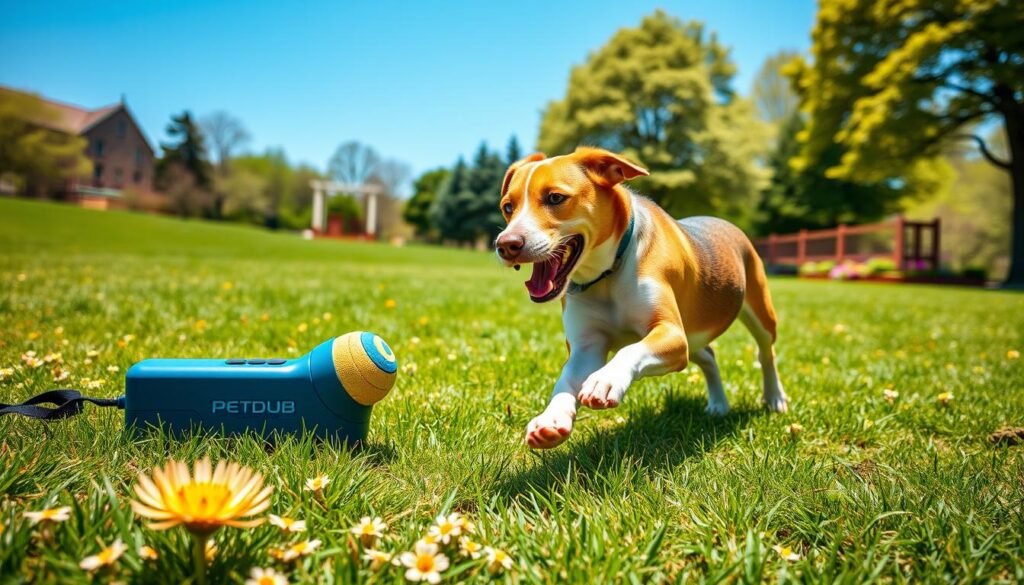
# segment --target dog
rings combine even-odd
[[[755,339],[763,377],[763,400],[769,411],[785,412],[788,403],[775,364],[776,319],[762,262],[748,237],[732,223],[712,217],[694,217],[676,221],[650,199],[632,193],[623,182],[650,174],[643,167],[607,150],[582,146],[570,154],[550,158],[538,152],[512,164],[502,180],[500,208],[507,224],[495,240],[496,253],[506,266],[534,265],[526,287],[532,301],[539,303],[560,299],[568,355],[546,409],[526,426],[526,443],[533,448],[552,448],[566,441],[573,429],[578,403],[593,409],[613,408],[621,403],[629,386],[640,378],[682,371],[692,360],[707,378],[708,415],[726,415],[729,406],[710,342],[723,333],[738,317]]]

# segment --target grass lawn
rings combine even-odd
[[[521,284],[525,275],[502,269],[489,255],[465,251],[302,240],[252,229],[0,199],[0,402],[16,402],[50,388],[95,386],[87,395],[120,395],[126,368],[146,357],[292,356],[346,330],[371,329],[390,341],[402,366],[395,389],[375,408],[368,446],[354,453],[298,438],[269,448],[256,439],[203,437],[180,443],[155,434],[136,441],[123,434],[123,412],[92,407],[81,417],[48,424],[7,415],[0,422],[0,582],[89,583],[79,561],[120,537],[130,547],[117,563],[94,574],[99,581],[181,582],[190,576],[189,540],[181,527],[154,533],[128,507],[137,475],[173,457],[191,462],[204,455],[241,462],[262,472],[275,488],[270,512],[306,520],[308,531],[289,537],[273,526],[218,531],[209,582],[241,583],[253,567],[278,567],[295,583],[402,582],[404,566],[373,571],[355,554],[348,530],[363,516],[380,516],[389,525],[379,549],[397,553],[411,548],[439,514],[457,510],[476,522],[476,540],[509,551],[515,564],[493,579],[517,582],[759,581],[1024,581],[1024,447],[990,445],[989,433],[1024,422],[1024,334],[1024,295],[999,292],[916,286],[829,283],[776,279],[771,287],[780,316],[779,368],[792,405],[788,415],[769,415],[759,407],[760,381],[752,339],[738,325],[715,343],[734,412],[718,420],[704,415],[704,381],[696,369],[637,383],[617,410],[582,411],[569,443],[549,452],[532,452],[522,444],[525,424],[542,409],[565,356],[558,305],[533,305]],[[290,564],[272,560],[266,550],[301,538],[322,539],[321,549]],[[466,561],[455,548],[444,580],[487,581],[483,559]],[[68,522],[34,527],[23,512],[71,505]],[[303,489],[305,480],[323,472],[332,479],[319,500]],[[61,356],[34,368],[21,359],[27,351]],[[144,543],[157,549],[158,560],[141,560],[135,549]]]

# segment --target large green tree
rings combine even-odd
[[[659,10],[642,21],[639,27],[620,29],[608,43],[589,56],[585,63],[572,69],[565,98],[548,104],[543,117],[537,146],[549,154],[567,153],[582,144],[604,147],[640,161],[652,171],[651,176],[633,184],[675,214],[715,213],[729,217],[742,225],[750,225],[758,195],[768,179],[768,173],[757,161],[769,142],[765,125],[754,117],[752,104],[736,97],[731,84],[735,70],[726,48],[699,23],[685,23]]]
[[[809,116],[808,126],[801,136],[803,147],[797,164],[808,164],[837,144],[844,151],[827,172],[829,177],[855,179],[859,181],[891,181],[915,161],[937,154],[949,140],[963,138],[976,143],[982,156],[1010,174],[1013,187],[1011,265],[1006,284],[1024,288],[1024,33],[1024,2],[1002,0],[822,0],[813,32],[812,62],[801,64],[792,72],[801,96],[801,107]],[[1008,156],[1002,158],[992,153],[983,137],[965,131],[977,122],[999,120],[1008,138]]]
[[[92,167],[91,161],[85,156],[86,139],[53,129],[60,114],[38,97],[34,95],[0,88],[0,180],[13,184],[16,190],[35,195],[47,195],[59,189],[66,180],[90,175]]]

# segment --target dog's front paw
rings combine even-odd
[[[788,400],[786,395],[781,390],[776,394],[768,395],[764,397],[764,403],[769,411],[779,413],[785,413],[788,409]]]
[[[570,414],[556,411],[552,412],[545,412],[536,417],[528,424],[526,432],[526,442],[533,449],[549,449],[557,446],[568,438],[573,428],[574,417]]]
[[[579,402],[590,408],[595,409],[613,408],[620,404],[629,385],[630,381],[627,377],[602,369],[589,376],[582,385],[578,398]]]

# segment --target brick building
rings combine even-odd
[[[153,186],[155,154],[147,139],[124,102],[92,110],[36,96],[44,101],[55,114],[50,120],[38,121],[41,125],[56,131],[82,136],[88,140],[86,154],[93,162],[93,174],[68,182],[63,196],[87,207],[104,208],[125,206],[124,196],[126,189],[143,198],[154,198]],[[0,87],[0,92],[19,92],[13,89]]]

